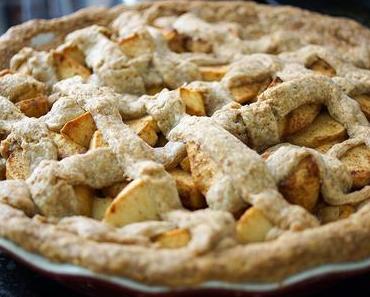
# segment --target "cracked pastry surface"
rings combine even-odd
[[[370,32],[354,22],[328,17],[288,7],[270,7],[246,2],[161,2],[107,10],[105,17],[84,12],[79,17],[91,19],[84,24],[71,24],[56,45],[38,48],[27,42],[27,34],[35,34],[23,24],[23,46],[12,48],[7,39],[12,31],[0,38],[0,49],[7,44],[13,56],[1,63],[7,70],[0,72],[0,142],[0,235],[31,251],[58,262],[76,264],[98,272],[128,277],[143,282],[173,286],[195,285],[213,279],[237,282],[281,280],[290,275],[323,264],[363,259],[369,256],[370,220],[368,201],[370,197],[370,126],[367,116],[370,93]],[[64,20],[53,20],[35,25],[52,28]]]

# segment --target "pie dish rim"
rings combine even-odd
[[[213,280],[202,283],[198,285],[177,287],[175,291],[173,287],[158,285],[152,285],[137,281],[126,277],[112,276],[95,272],[85,268],[71,264],[53,262],[42,256],[28,251],[8,240],[0,237],[0,249],[15,260],[27,266],[40,272],[45,275],[64,283],[70,278],[80,278],[92,283],[98,281],[105,285],[112,285],[119,290],[129,290],[138,294],[165,294],[172,294],[177,297],[176,293],[188,291],[190,293],[194,290],[221,290],[228,292],[238,294],[243,294],[243,296],[254,296],[254,294],[259,294],[259,296],[272,296],[286,290],[299,291],[308,283],[315,282],[316,285],[329,279],[334,280],[353,275],[364,274],[370,271],[370,257],[359,261],[355,261],[329,264],[325,264],[305,270],[289,276],[283,280],[269,283],[237,283]]]

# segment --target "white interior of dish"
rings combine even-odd
[[[0,237],[0,246],[16,255],[20,259],[46,272],[63,275],[76,276],[98,279],[131,289],[144,292],[159,293],[171,292],[171,288],[163,286],[150,286],[126,278],[110,276],[96,273],[75,265],[54,263],[41,256],[26,251],[12,242]],[[280,282],[259,284],[260,283],[252,283],[236,284],[217,281],[209,281],[199,286],[201,288],[218,288],[241,291],[254,292],[266,292],[275,290],[279,288],[293,285],[307,279],[328,274],[353,271],[368,268],[370,268],[370,258],[365,260],[356,262],[349,262],[337,264],[328,264],[293,275]]]
[[[54,33],[50,32],[46,33],[41,33],[35,36],[31,39],[31,44],[30,42],[31,47],[38,47],[44,45],[48,45],[46,44],[52,43],[55,38],[56,37]]]

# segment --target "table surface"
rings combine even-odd
[[[44,297],[48,296],[59,297],[79,297],[79,295],[53,281],[46,279],[24,267],[16,263],[11,259],[0,252],[0,297]],[[359,5],[352,5],[351,1],[337,2],[334,6],[326,5],[332,1],[296,1],[282,0],[280,1],[259,1],[261,2],[294,4],[322,12],[337,15],[344,15],[356,19],[364,24],[369,26],[369,8]],[[370,296],[370,275],[361,276],[349,279],[337,283],[333,286],[325,288],[318,293],[306,292],[306,296],[326,297],[329,296],[349,296],[366,297]],[[356,4],[359,4],[359,0],[355,0]]]

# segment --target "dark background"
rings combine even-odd
[[[33,18],[52,18],[61,16],[72,12],[88,5],[104,5],[109,6],[125,2],[131,3],[135,1],[104,0],[0,0],[0,34],[6,31],[7,28],[11,26]],[[44,278],[37,274],[18,264],[0,252],[0,297],[47,297],[51,296],[56,297],[80,297],[70,290],[55,282]],[[281,4],[288,4],[332,15],[349,17],[354,19],[369,27],[370,27],[370,1],[360,0],[334,1],[321,1],[267,0],[265,1],[257,1],[274,5]],[[370,274],[369,274],[340,281],[334,284],[328,285],[317,293],[317,289],[313,286],[304,292],[304,296],[315,296],[319,297],[340,296],[349,296],[370,297]]]

